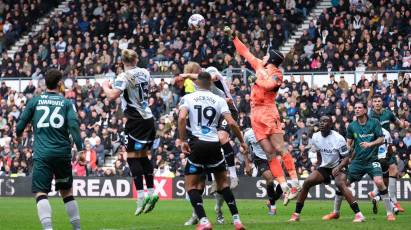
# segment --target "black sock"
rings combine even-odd
[[[355,201],[351,204],[350,205],[351,209],[353,210],[355,214],[359,212],[360,212],[360,210],[357,202]]]
[[[276,201],[277,200],[282,196],[283,192],[283,191],[280,185],[277,185],[276,187],[276,191],[275,191],[273,199]]]
[[[296,207],[295,212],[299,214],[300,214],[304,206],[304,203],[296,202]]]
[[[138,158],[128,158],[127,161],[129,165],[130,169],[135,185],[137,191],[139,190],[143,190],[144,188],[143,183],[143,179],[142,177],[144,173],[144,171],[140,161]]]
[[[140,160],[143,170],[147,188],[153,188],[154,186],[154,178],[153,173],[154,169],[152,164],[148,158],[149,157],[143,157],[145,158],[140,158]]]
[[[234,152],[233,148],[229,142],[228,142],[221,146],[223,150],[226,161],[228,167],[231,167],[235,165],[235,161]]]
[[[230,188],[228,186],[220,191],[217,192],[222,195],[229,208],[232,215],[234,215],[238,214],[238,210],[236,204],[234,196]]]
[[[188,191],[189,198],[192,205],[198,218],[200,219],[204,217],[206,217],[205,211],[203,205],[203,201],[200,190],[196,189],[191,189],[193,190]]]
[[[270,205],[275,205],[275,201],[274,196],[275,196],[274,185],[273,183],[268,183],[267,186],[267,195],[269,199],[270,203]]]

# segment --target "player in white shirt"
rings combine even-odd
[[[391,135],[386,129],[382,128],[382,129],[384,136],[384,144],[380,145],[379,148],[378,153],[378,157],[383,173],[383,177],[384,183],[389,189],[389,169],[390,165],[389,161],[393,153],[392,146],[393,141]],[[377,186],[374,186],[374,190],[368,193],[369,197],[371,197],[371,199],[373,206],[373,213],[376,214],[378,213],[378,209],[377,202],[381,200],[382,200],[378,190]],[[393,210],[397,215],[399,212],[398,208],[395,205],[396,197],[390,191],[389,195],[391,200]]]
[[[275,202],[280,198],[283,193],[281,186],[275,186],[274,181],[274,177],[271,172],[269,166],[266,155],[260,144],[257,141],[254,132],[251,127],[245,130],[244,136],[246,144],[248,145],[252,153],[254,153],[254,163],[257,168],[258,172],[258,176],[262,176],[266,180],[267,190],[267,195],[269,199],[267,206],[269,211],[268,214],[271,215],[276,215],[276,207]]]
[[[228,206],[233,217],[233,222],[236,229],[245,229],[240,220],[234,196],[228,184],[225,160],[221,152],[221,147],[218,136],[217,127],[220,116],[224,116],[233,131],[239,140],[243,149],[248,149],[238,125],[231,115],[226,101],[222,98],[210,92],[211,82],[211,76],[208,72],[203,72],[198,75],[197,84],[199,88],[196,92],[186,95],[181,99],[178,123],[179,136],[182,141],[182,152],[188,155],[185,171],[185,186],[192,205],[200,221],[197,229],[211,229],[212,227],[205,213],[201,193],[198,186],[202,182],[201,175],[205,172],[213,173],[217,184],[217,192],[222,195]],[[188,115],[192,136],[189,140],[189,143],[186,142],[186,127],[187,117]],[[247,152],[245,152],[245,161],[247,174],[251,171]]]
[[[332,130],[332,119],[328,116],[321,116],[319,124],[319,132],[314,133],[312,140],[312,148],[310,151],[317,153],[319,159],[318,162],[321,162],[319,168],[311,173],[308,178],[304,182],[303,187],[300,194],[297,199],[295,212],[292,215],[289,221],[294,222],[300,220],[300,214],[304,205],[304,202],[307,197],[309,189],[312,187],[322,183],[329,184],[333,178],[339,191],[343,195],[356,215],[362,215],[358,205],[350,190],[346,185],[347,181],[345,173],[345,168],[348,164],[350,155],[345,138],[335,131]]]
[[[238,119],[238,110],[233,102],[232,96],[229,90],[228,83],[222,74],[214,67],[209,67],[205,69],[201,69],[200,64],[193,62],[189,62],[184,69],[184,74],[179,75],[184,78],[189,78],[194,81],[196,81],[199,73],[204,72],[208,72],[212,77],[212,83],[210,90],[212,93],[219,96],[227,101],[231,114],[236,122]],[[223,116],[219,118],[217,129],[219,138],[229,174],[230,188],[235,189],[238,185],[238,178],[235,166],[235,156],[233,148],[230,143],[230,128]],[[215,181],[213,181],[211,193],[214,193],[216,200],[215,210],[216,212],[216,220],[218,224],[224,224],[224,217],[222,211],[222,206],[224,202],[223,197],[219,194],[215,192]],[[193,214],[188,221],[185,222],[185,225],[192,225],[197,223],[198,219],[194,211]],[[211,175],[209,175],[209,180],[211,180]]]
[[[145,69],[137,67],[137,52],[125,48],[122,52],[122,58],[124,66],[124,72],[118,75],[111,87],[109,81],[103,82],[103,89],[106,95],[109,100],[114,100],[121,96],[121,107],[124,115],[127,119],[125,126],[125,135],[123,143],[126,147],[127,151],[127,159],[135,184],[138,195],[135,215],[150,212],[154,207],[159,198],[157,194],[154,194],[154,187],[153,166],[148,158],[148,154],[153,144],[155,137],[155,122],[150,108],[148,105],[148,99],[150,79],[150,73]],[[143,175],[145,179],[148,192],[148,196],[144,197]]]

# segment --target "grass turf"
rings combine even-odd
[[[377,215],[372,214],[370,202],[360,202],[360,207],[367,219],[365,223],[352,224],[353,214],[346,202],[342,206],[342,215],[339,220],[327,221],[322,221],[321,217],[331,211],[333,206],[332,201],[315,201],[309,200],[305,203],[300,222],[296,223],[286,223],[295,207],[295,200],[286,207],[279,203],[276,216],[268,216],[264,200],[237,200],[240,215],[244,225],[249,229],[331,229],[370,229],[374,230],[381,229],[410,229],[411,225],[409,221],[411,216],[411,202],[401,202],[406,211],[398,216],[396,221],[392,223],[386,221],[383,203],[379,203],[380,210]],[[93,229],[120,229],[124,230],[139,229],[194,229],[194,226],[188,227],[182,225],[191,214],[191,208],[188,202],[184,200],[160,201],[152,212],[137,217],[133,215],[135,207],[135,202],[129,199],[86,199],[78,198],[81,216],[82,228],[86,230]],[[8,198],[2,197],[0,201],[0,228],[5,230],[14,229],[41,229],[36,211],[35,200],[31,198]],[[51,203],[53,210],[53,228],[58,230],[71,228],[61,199],[51,198]],[[234,229],[233,225],[227,223],[232,221],[227,206],[223,209],[226,219],[226,224],[222,225],[215,224],[215,215],[213,209],[213,200],[205,200],[206,211],[215,229]]]

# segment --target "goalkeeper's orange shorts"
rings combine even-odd
[[[284,134],[284,132],[281,125],[281,120],[278,114],[274,112],[272,107],[261,106],[257,106],[253,108],[252,107],[251,120],[251,125],[256,137],[256,140],[259,141],[263,139],[266,139],[273,134]]]

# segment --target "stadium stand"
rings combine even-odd
[[[334,1],[334,6],[323,11],[319,18],[311,21],[308,29],[304,31],[303,35],[292,51],[287,56],[284,65],[285,71],[343,71],[386,70],[395,71],[401,69],[411,69],[411,55],[410,51],[411,33],[411,1],[346,1]]]
[[[44,90],[41,85],[29,84],[21,93],[9,87],[4,79],[12,77],[40,79],[47,68],[54,67],[64,71],[66,76],[74,80],[73,88],[66,89],[65,96],[74,102],[79,112],[81,135],[86,144],[87,151],[82,155],[73,154],[73,173],[78,176],[96,175],[101,176],[130,175],[124,156],[125,150],[120,144],[125,121],[119,108],[119,101],[107,102],[100,85],[90,81],[80,84],[76,80],[77,76],[95,76],[101,74],[115,74],[121,71],[120,49],[126,47],[137,50],[139,54],[139,66],[148,68],[152,74],[163,73],[178,75],[187,61],[196,61],[205,66],[213,65],[222,70],[228,67],[245,67],[244,61],[237,56],[231,56],[233,49],[222,35],[221,25],[231,24],[242,33],[242,39],[251,45],[250,50],[259,57],[264,56],[267,43],[277,48],[287,39],[293,28],[301,22],[295,15],[306,16],[316,3],[308,0],[288,1],[274,0],[267,5],[258,1],[216,1],[211,4],[207,1],[191,1],[191,5],[180,5],[180,1],[149,1],[131,2],[126,5],[121,1],[92,1],[75,0],[57,17],[49,18],[50,22],[42,32],[29,40],[11,60],[4,51],[0,74],[3,80],[0,89],[0,175],[13,176],[29,175],[33,163],[32,152],[33,135],[26,131],[20,144],[13,139],[15,124],[27,101]],[[288,71],[391,70],[410,69],[410,0],[400,1],[333,1],[334,7],[325,11],[320,18],[315,20],[292,52],[287,54],[284,66]],[[341,75],[338,81],[331,75],[329,84],[313,86],[300,77],[298,81],[293,77],[282,85],[277,99],[289,149],[293,153],[300,176],[305,177],[312,169],[312,160],[308,154],[312,132],[318,129],[317,118],[323,114],[332,115],[336,131],[345,134],[347,125],[353,118],[353,102],[360,100],[369,103],[371,96],[378,93],[383,94],[385,106],[406,122],[406,129],[397,129],[394,125],[390,131],[394,139],[399,168],[402,176],[411,176],[411,116],[409,110],[411,103],[411,81],[409,72],[400,72],[398,79],[388,81],[386,77],[361,78],[351,86]],[[157,138],[151,157],[158,176],[183,176],[185,163],[184,155],[179,150],[179,142],[176,131],[177,104],[184,91],[177,82],[161,80],[157,83],[152,82],[149,103],[157,122]],[[243,130],[250,126],[249,85],[240,79],[234,79],[230,88],[240,112],[239,124]],[[187,32],[186,19],[194,12],[199,12],[209,19],[204,30]],[[242,157],[238,144],[233,141],[239,175],[243,173]],[[0,13],[8,12],[11,7],[3,7],[12,1],[0,1]],[[4,18],[0,23],[4,31]],[[4,38],[0,37],[4,46]]]
[[[60,1],[56,0],[25,0],[21,1],[13,0],[2,0],[0,3],[0,53],[8,48],[17,41],[20,36],[26,33],[30,30],[32,26],[36,24],[38,19],[48,13],[50,9],[57,6]]]
[[[136,50],[140,55],[139,66],[147,68],[152,72],[163,72],[179,73],[187,61],[196,61],[205,66],[212,65],[222,69],[229,67],[238,67],[244,63],[239,59],[226,54],[234,48],[223,35],[222,30],[223,25],[230,24],[243,34],[243,39],[253,44],[252,50],[260,57],[264,55],[267,44],[277,49],[289,35],[292,30],[314,5],[314,1],[305,0],[295,1],[285,1],[275,0],[268,4],[258,1],[195,1],[187,2],[181,5],[179,1],[144,1],[127,3],[119,0],[113,1],[102,0],[93,2],[75,1],[70,2],[67,9],[57,17],[53,16],[49,19],[49,23],[41,33],[29,40],[15,56],[14,60],[6,58],[3,65],[1,76],[6,77],[36,77],[44,73],[46,67],[56,67],[64,71],[68,76],[91,76],[104,73],[120,71],[119,66],[119,50],[126,47]],[[205,28],[199,31],[190,31],[187,27],[187,19],[194,11],[202,14],[209,19]]]

